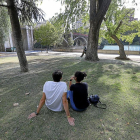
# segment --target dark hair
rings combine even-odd
[[[85,77],[88,75],[84,72],[77,71],[75,74],[76,79],[77,77],[77,82],[81,82],[84,78]]]
[[[59,82],[62,77],[63,73],[63,72],[59,70],[55,70],[52,74],[53,79],[55,82]]]

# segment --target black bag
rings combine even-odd
[[[107,108],[106,104],[102,104],[100,101],[100,97],[97,95],[90,95],[89,99],[88,99],[90,103],[91,104],[92,104],[96,107],[98,108],[105,109]],[[99,104],[98,105],[98,103],[99,103]]]

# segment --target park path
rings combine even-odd
[[[131,61],[125,61],[119,60],[115,60],[115,57],[119,56],[116,54],[100,54],[99,52],[98,56],[100,60],[100,62],[104,62],[119,63],[121,64],[126,63],[131,63],[133,62],[135,64],[140,65],[140,55],[130,55],[127,57],[131,59]],[[75,57],[79,57],[79,59],[84,59],[85,55],[83,58],[80,58],[81,53],[77,52],[61,52],[49,51],[47,54],[46,51],[25,51],[26,56],[37,55],[56,55],[54,56],[58,55],[65,56]],[[15,52],[0,52],[0,58],[7,57],[12,57],[17,56],[17,53]]]

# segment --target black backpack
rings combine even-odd
[[[100,97],[98,95],[90,95],[90,97],[88,98],[90,104],[93,104],[95,107],[97,107],[97,108],[106,109],[107,107],[106,104],[103,104],[100,102]],[[98,103],[100,103],[98,104]],[[99,104],[101,104],[99,105]]]

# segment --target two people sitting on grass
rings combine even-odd
[[[30,119],[37,116],[39,113],[44,104],[48,107],[47,108],[53,111],[58,112],[63,110],[64,109],[66,113],[67,119],[70,125],[74,126],[75,125],[74,121],[75,121],[73,117],[70,116],[68,101],[69,99],[70,101],[71,107],[76,111],[85,111],[88,106],[89,105],[88,100],[87,84],[81,82],[87,74],[80,72],[76,72],[74,77],[71,78],[70,81],[69,85],[70,91],[67,92],[67,87],[66,83],[61,81],[63,73],[59,70],[57,70],[52,74],[53,80],[54,81],[47,81],[44,85],[43,90],[43,94],[36,112],[31,113],[28,117],[28,119]],[[72,84],[72,82],[73,78],[76,82],[76,84]]]

